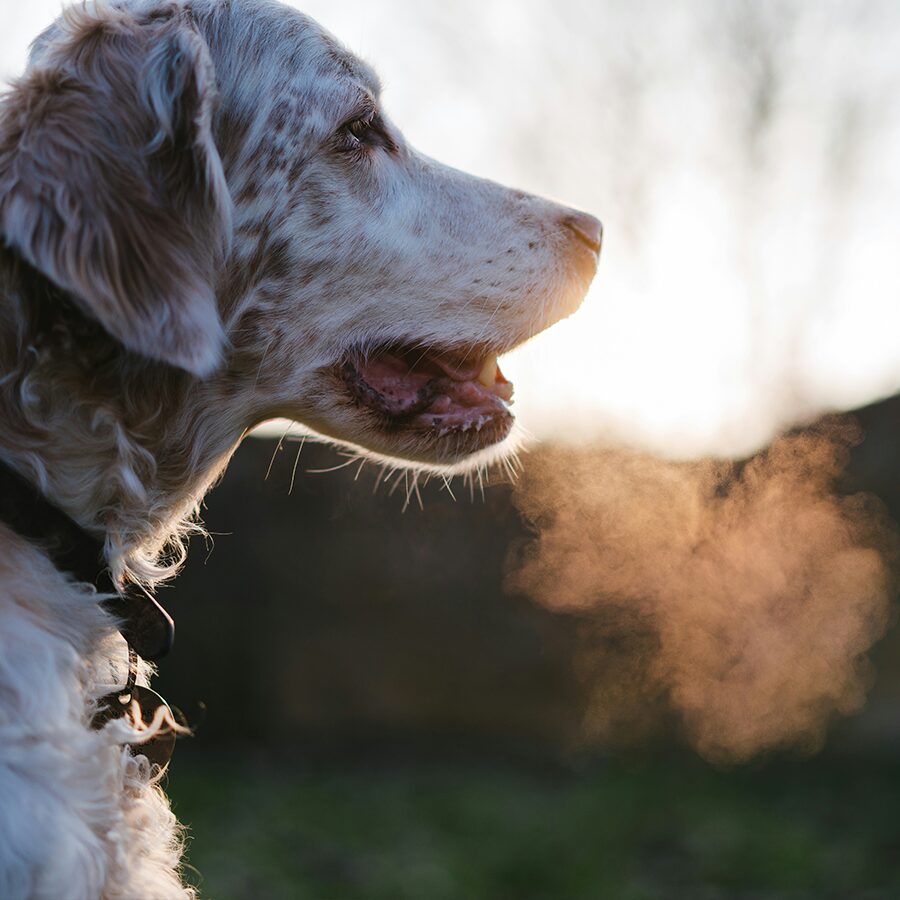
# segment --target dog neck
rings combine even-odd
[[[72,576],[76,581],[91,584],[102,597],[101,603],[120,623],[120,631],[131,648],[141,657],[154,662],[169,653],[174,639],[174,621],[150,594],[139,595],[134,591],[119,591],[114,584],[104,558],[103,545],[47,500],[37,488],[0,460],[0,520],[20,536],[45,551],[58,570]]]

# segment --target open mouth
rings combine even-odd
[[[357,404],[379,415],[383,427],[390,430],[409,429],[434,440],[447,439],[465,443],[467,452],[503,440],[510,432],[514,419],[509,409],[513,394],[513,385],[503,375],[498,365],[496,353],[470,349],[466,351],[443,350],[412,345],[392,345],[358,357],[349,355],[338,367],[340,377]]]

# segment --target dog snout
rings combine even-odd
[[[565,216],[562,220],[562,224],[573,233],[576,238],[596,254],[599,255],[601,249],[603,228],[601,222],[595,217],[583,212],[573,211]]]

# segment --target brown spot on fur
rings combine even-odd
[[[214,132],[215,140],[223,165],[226,175],[238,161],[243,150],[252,122],[250,118],[232,109],[219,109],[214,121]]]

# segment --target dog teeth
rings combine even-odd
[[[486,387],[491,387],[496,383],[497,367],[497,355],[493,354],[486,358],[476,380]]]
[[[479,432],[491,421],[492,417],[488,415],[483,415],[474,420],[466,421],[448,426],[441,427],[437,432],[437,436],[440,438],[450,434],[457,434],[466,433],[472,430]]]

